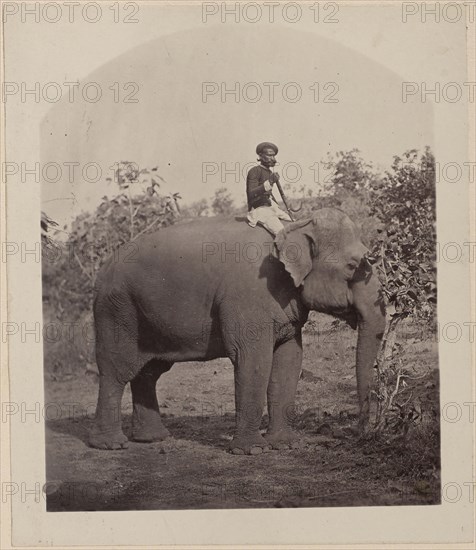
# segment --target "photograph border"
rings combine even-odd
[[[165,546],[203,548],[231,546],[235,548],[270,547],[336,549],[354,550],[379,548],[459,549],[474,548],[475,535],[474,501],[425,506],[365,507],[280,509],[97,512],[46,512],[46,499],[39,503],[1,499],[1,548],[31,548],[51,546],[65,548],[137,548]],[[41,488],[46,481],[44,424],[21,428],[18,421],[6,422],[1,418],[0,480],[3,485],[21,479],[31,488],[39,481]],[[26,402],[35,402],[39,393],[43,394],[43,350],[41,342],[26,346],[16,340],[9,340],[8,346],[2,345],[0,381],[1,403],[9,403],[11,397],[19,394],[18,383],[25,383],[23,394]],[[0,285],[1,323],[18,317],[19,312],[32,322],[42,321],[41,296],[41,265],[6,263],[2,260]],[[40,242],[40,186],[26,190],[5,185],[2,180],[0,197],[2,241],[9,241],[10,235],[23,242]],[[438,274],[438,321],[465,319],[476,320],[476,275],[474,261],[463,270],[441,264]],[[453,396],[469,395],[475,403],[475,347],[468,341],[456,346],[440,340],[439,353],[441,384],[440,405],[453,401]],[[475,423],[452,430],[441,420],[442,486],[464,473],[472,472],[474,482],[474,459]],[[467,191],[456,197],[449,189],[437,194],[437,224],[439,238],[455,229],[441,214],[450,207],[468,209],[469,228],[457,228],[471,243],[476,240],[475,210],[476,194],[475,185],[469,185]],[[451,118],[451,111],[443,105],[434,114],[440,118],[435,126],[435,157],[443,164],[447,145],[455,147],[455,136],[442,136],[442,130]],[[2,166],[10,149],[28,146],[30,138],[8,133],[9,119],[6,104],[2,103],[1,115],[2,147]],[[474,102],[468,106],[467,159],[476,163],[476,106]],[[468,80],[476,83],[476,28],[468,26],[467,31],[467,56]],[[468,380],[460,381],[450,371],[449,365],[465,364],[470,359],[472,387],[468,388]],[[360,538],[356,544],[329,541],[346,533]],[[399,4],[404,2],[338,2],[340,4],[362,5]],[[456,304],[453,309],[445,302],[451,287]],[[5,37],[1,46],[2,68],[5,76]],[[28,283],[24,293],[18,294],[19,281]],[[405,543],[394,542],[399,534],[411,540]],[[142,532],[140,545],[130,544],[139,537]],[[29,370],[22,375],[17,370],[22,368]],[[190,2],[167,2],[184,5]],[[319,537],[324,543],[314,542]]]

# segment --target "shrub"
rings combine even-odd
[[[115,174],[115,194],[110,198],[105,195],[95,211],[82,213],[73,221],[67,242],[52,238],[50,234],[55,232],[54,222],[45,215],[42,219],[42,236],[43,252],[42,259],[43,311],[45,323],[79,323],[84,325],[84,319],[91,313],[95,277],[102,263],[120,245],[135,240],[143,234],[152,232],[174,223],[179,215],[178,194],[164,196],[159,194],[161,177],[157,174],[157,168],[138,170],[133,163],[120,162]],[[63,339],[61,343],[75,358],[79,354],[89,363],[91,355],[89,338],[78,336],[74,342]],[[45,342],[45,362],[52,368],[49,348],[60,346],[55,342]]]

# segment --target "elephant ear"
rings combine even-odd
[[[314,222],[311,218],[306,220],[300,220],[287,225],[283,230],[278,233],[275,239],[275,255],[284,265],[286,270],[291,276],[296,287],[299,287],[312,269],[312,259],[316,244],[314,240],[313,229]]]

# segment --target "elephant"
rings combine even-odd
[[[301,332],[311,309],[346,320],[357,332],[356,371],[361,427],[368,426],[373,369],[385,327],[385,308],[379,280],[365,256],[368,251],[362,242],[358,228],[345,213],[337,209],[322,208],[312,212],[312,217],[289,223],[274,237],[262,227],[250,228],[243,219],[232,217],[199,218],[185,223],[178,223],[140,237],[130,246],[121,247],[104,263],[97,276],[93,309],[96,329],[96,356],[99,373],[99,392],[95,421],[89,437],[90,446],[103,449],[120,449],[129,446],[121,427],[121,402],[125,385],[130,381],[133,405],[132,439],[141,442],[161,441],[170,435],[162,421],[156,391],[156,382],[175,362],[202,361],[228,356],[234,367],[236,417],[234,436],[228,449],[236,454],[252,454],[299,445],[299,436],[293,429],[292,415],[303,355]],[[269,419],[267,431],[263,436],[260,427],[266,402]]]

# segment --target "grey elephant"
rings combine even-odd
[[[292,429],[292,413],[302,360],[302,330],[311,309],[344,318],[359,331],[356,356],[356,367],[361,427],[368,423],[370,394],[374,364],[385,326],[385,312],[379,281],[364,256],[367,250],[361,242],[358,229],[346,214],[336,209],[324,208],[314,212],[311,218],[290,223],[274,238],[263,228],[251,228],[243,221],[233,218],[205,218],[168,227],[139,239],[131,246],[120,249],[101,269],[97,278],[94,306],[97,363],[100,375],[98,404],[94,426],[90,434],[90,445],[103,449],[120,449],[128,445],[121,427],[121,401],[125,385],[130,381],[133,401],[132,439],[144,442],[162,440],[170,434],[162,423],[156,392],[156,381],[177,362],[210,360],[228,356],[234,365],[235,383],[236,429],[229,448],[236,453],[254,454],[263,450],[294,446],[298,437]],[[267,433],[263,436],[259,430],[266,401],[269,417]]]

